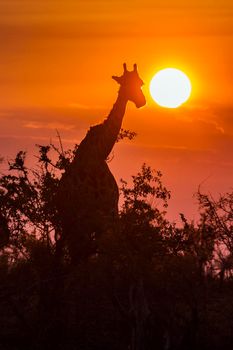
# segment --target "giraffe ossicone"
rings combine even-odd
[[[56,204],[59,215],[61,228],[61,236],[68,247],[72,262],[77,263],[99,251],[99,242],[104,235],[116,233],[117,229],[118,213],[118,205],[119,193],[117,183],[108,166],[106,161],[115,144],[122,125],[122,121],[125,113],[127,102],[132,101],[138,108],[146,105],[146,100],[142,90],[143,81],[139,76],[136,63],[132,71],[128,71],[125,63],[123,66],[123,75],[119,77],[113,76],[113,78],[120,86],[116,102],[106,119],[101,124],[91,127],[77,149],[75,156],[69,167],[62,176],[58,188],[56,199]]]
[[[124,95],[127,100],[134,102],[137,108],[139,108],[145,105],[146,104],[146,100],[141,88],[144,84],[143,80],[140,78],[137,69],[137,64],[134,64],[133,69],[133,71],[128,71],[127,68],[126,63],[124,63],[123,66],[124,71],[122,76],[118,77],[119,76],[112,76],[112,77],[120,86],[119,94],[120,94]]]

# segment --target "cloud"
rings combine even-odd
[[[1,124],[5,123],[9,123],[14,121],[19,122],[22,126],[35,129],[39,128],[46,127],[50,129],[53,128],[60,127],[64,129],[69,130],[76,128],[82,128],[89,124],[91,118],[93,118],[92,114],[95,109],[87,108],[81,108],[76,105],[76,108],[64,107],[44,107],[40,108],[36,107],[26,107],[7,109],[0,109],[0,118]],[[12,122],[12,127],[15,125]]]
[[[193,108],[185,110],[179,115],[176,118],[184,122],[186,121],[190,123],[202,125],[202,128],[207,128],[214,133],[232,135],[233,133],[233,108],[230,104],[229,106],[211,103],[210,104],[195,106]]]
[[[75,128],[75,125],[66,123],[47,122],[28,122],[23,125],[23,126],[27,128],[34,129],[49,129],[56,130],[56,129],[69,131]]]
[[[7,153],[8,141],[6,141],[6,137],[10,139],[12,144],[15,143],[15,148],[19,147],[19,140],[25,143],[33,145],[35,140],[37,144],[41,139],[43,142],[50,143],[51,138],[56,139],[56,131],[57,129],[64,143],[74,144],[80,142],[88,129],[90,124],[89,115],[93,112],[85,109],[83,112],[84,116],[80,119],[78,116],[77,110],[72,110],[69,108],[54,109],[44,108],[22,108],[20,109],[4,110],[0,111],[0,119],[1,127],[0,134],[1,154],[3,153],[2,149],[5,149],[4,154]]]
[[[224,134],[225,132],[224,128],[220,125],[219,124],[217,121],[211,120],[207,120],[199,119],[199,120],[201,123],[206,124],[212,127],[213,125],[214,129],[215,130],[219,133]]]
[[[226,133],[233,136],[233,106],[229,105],[214,105],[211,109],[214,117],[217,121],[217,122],[222,124]]]
[[[103,109],[106,107],[99,105],[94,105],[96,106],[91,105],[87,105],[75,102],[68,104],[68,107],[72,109],[85,110],[90,110]]]
[[[194,35],[198,36],[209,35],[233,35],[233,28],[232,24],[233,14],[233,6],[228,2],[221,1],[221,4],[215,4],[211,1],[206,2],[201,1],[189,2],[183,0],[177,1],[171,0],[166,2],[146,0],[144,2],[131,0],[126,2],[116,0],[108,1],[91,1],[79,2],[68,0],[64,0],[57,3],[51,0],[44,3],[40,1],[18,1],[8,0],[6,1],[0,1],[2,5],[0,17],[0,37],[4,40],[6,47],[9,40],[14,40],[17,38],[24,40],[56,38],[82,39],[85,38],[132,37],[151,37],[182,36],[182,37]]]

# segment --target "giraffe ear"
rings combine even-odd
[[[121,78],[122,77],[112,76],[113,81],[114,80],[119,84],[121,84],[122,81]]]

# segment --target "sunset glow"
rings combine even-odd
[[[170,108],[176,108],[178,107],[189,99],[191,92],[191,83],[188,77],[181,71],[177,69],[172,68],[168,68],[160,71],[155,75],[151,81],[150,86],[150,92],[153,98],[157,104],[163,107]]]
[[[63,349],[78,350],[233,350],[233,96],[233,0],[0,0],[0,301],[0,350]]]

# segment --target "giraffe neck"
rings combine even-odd
[[[116,101],[112,109],[107,117],[104,122],[98,125],[92,126],[84,139],[83,139],[78,148],[74,161],[76,164],[76,160],[83,158],[84,162],[89,157],[93,159],[106,160],[111,152],[116,141],[121,128],[122,122],[125,112],[127,103],[127,99],[125,98],[119,93]]]
[[[117,138],[122,126],[122,122],[126,109],[127,103],[127,99],[125,98],[119,93],[118,97],[113,107],[108,116],[105,120],[103,124],[103,132],[106,136],[102,139],[104,140],[105,153],[104,157],[106,159],[112,150],[113,147],[117,140]]]
[[[104,122],[104,125],[108,128],[109,136],[111,135],[113,139],[114,144],[116,141],[122,125],[122,121],[126,110],[127,100],[127,99],[123,97],[119,94],[117,99],[113,107],[108,116]]]

